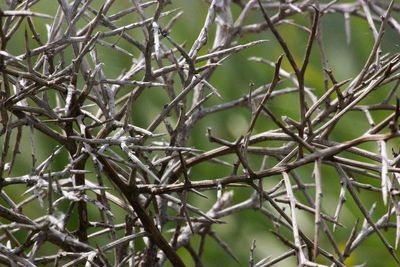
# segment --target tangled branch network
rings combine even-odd
[[[291,1],[231,0],[194,1],[87,0],[81,1],[7,0],[0,4],[0,145],[0,263],[9,266],[77,266],[81,264],[88,266],[211,266],[217,260],[209,258],[217,244],[220,254],[219,263],[236,261],[254,266],[270,266],[281,263],[287,266],[346,266],[348,261],[369,262],[368,254],[362,245],[373,235],[378,240],[376,246],[393,264],[400,263],[396,250],[400,237],[400,157],[398,149],[400,102],[397,97],[400,82],[399,23],[400,4],[396,1],[372,0],[342,1],[296,0]],[[329,49],[326,45],[324,22],[333,17],[344,25],[344,37],[351,44],[353,17],[369,31],[362,37],[372,42],[368,54],[353,77],[342,79],[330,62]],[[255,77],[245,77],[247,72],[228,79],[245,79],[248,86],[229,88],[241,96],[233,98],[219,80],[233,58],[250,53],[250,64],[266,75],[254,82]],[[226,235],[220,226],[229,227],[245,210],[253,210],[258,216],[239,223],[260,223],[272,231],[258,230],[255,241],[246,244]],[[213,122],[219,114],[246,117],[233,126],[244,130],[235,136],[226,132],[216,131]],[[397,51],[385,51],[384,43],[388,34],[397,38]],[[192,24],[188,40],[178,41],[178,34],[190,20]],[[290,29],[304,40],[304,47],[291,45]],[[290,103],[294,112],[282,114],[282,108],[272,103]],[[268,247],[280,247],[278,254],[259,244],[275,236]],[[205,13],[185,14],[187,6],[203,8]],[[337,130],[346,125],[348,134],[338,135]],[[120,66],[115,58],[126,59]],[[196,142],[201,135],[205,142]],[[355,127],[349,127],[349,118]]]

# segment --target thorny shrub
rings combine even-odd
[[[249,266],[271,266],[284,261],[301,266],[345,266],[345,261],[357,251],[363,252],[362,244],[373,234],[379,239],[377,247],[399,262],[395,248],[400,238],[399,173],[400,156],[394,144],[399,135],[399,102],[396,96],[400,81],[400,53],[384,51],[382,44],[388,31],[399,37],[400,25],[397,19],[400,5],[392,1],[370,0],[321,2],[317,0],[267,1],[216,0],[203,2],[207,12],[193,15],[192,19],[203,17],[192,28],[195,40],[177,41],[174,29],[189,23],[176,1],[90,1],[8,0],[1,4],[0,19],[0,75],[1,79],[0,110],[1,119],[0,198],[0,263],[11,266],[35,266],[49,264],[60,266],[137,266],[186,265],[211,266],[209,243],[218,244],[222,256],[216,261],[225,262],[230,257],[243,263],[243,257],[237,258],[237,250],[230,248],[233,240],[220,236],[218,225],[246,210],[254,210],[277,238],[272,241],[287,249],[280,255],[269,258],[268,250],[259,251],[256,242],[266,237],[260,231],[252,244],[239,243],[249,259]],[[368,25],[370,32],[364,38],[374,41],[357,75],[346,80],[338,79],[327,55],[322,22],[337,14],[342,15],[348,42],[351,36],[350,18],[355,16]],[[228,77],[233,80],[248,79],[248,88],[231,88],[242,95],[236,99],[226,98],[226,91],[212,83],[229,60],[247,51],[259,51],[248,59],[268,74],[262,82],[250,82],[251,77]],[[194,142],[200,120],[207,127],[215,114],[235,114],[239,109],[248,111],[246,130],[234,137],[207,128],[207,146]],[[364,129],[352,129],[353,136],[338,136],[334,131],[350,119],[362,118]],[[305,45],[293,48],[281,27],[291,28],[306,39]],[[318,59],[320,69],[312,71],[323,81],[319,87],[312,87],[310,67],[313,56]],[[296,114],[283,114],[270,103],[277,98],[296,109]],[[336,185],[335,201],[327,206],[322,192]],[[354,221],[342,220],[341,212],[348,202],[354,212]],[[130,59],[128,70],[109,59],[118,55]],[[378,211],[365,202],[361,194],[376,196]],[[56,8],[55,14],[48,14],[46,4]],[[163,96],[152,100],[154,90]],[[256,41],[246,42],[248,36],[256,37]],[[149,113],[141,120],[135,115]],[[216,172],[205,172],[207,168],[221,170]],[[359,262],[369,259],[366,253]]]

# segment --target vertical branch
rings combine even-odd
[[[314,240],[313,257],[313,261],[316,261],[318,254],[319,238],[320,234],[321,216],[321,201],[322,197],[321,170],[321,161],[322,160],[318,159],[315,161],[314,172],[316,193],[315,200],[315,217],[314,236]]]
[[[290,181],[289,175],[285,172],[282,173],[284,179],[287,195],[289,199],[291,212],[291,216],[293,232],[294,240],[296,246],[297,252],[297,257],[299,266],[303,266],[306,260],[306,259],[302,250],[302,245],[300,239],[299,230],[297,222],[296,209],[296,200],[293,193],[292,188]]]

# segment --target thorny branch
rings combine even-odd
[[[400,56],[398,52],[386,53],[382,45],[387,30],[400,37],[400,4],[381,0],[337,1],[326,3],[311,0],[275,1],[250,0],[246,1],[216,0],[203,1],[207,6],[199,32],[183,44],[174,35],[175,24],[185,23],[185,14],[173,0],[148,1],[132,0],[122,8],[114,1],[55,1],[56,11],[53,15],[37,9],[43,1],[8,1],[0,6],[0,145],[0,263],[11,266],[36,266],[46,264],[69,266],[84,263],[88,266],[163,266],[168,260],[174,266],[206,266],[207,242],[214,240],[224,252],[236,261],[242,260],[219,234],[214,225],[225,223],[224,219],[252,208],[275,226],[273,233],[287,250],[281,254],[258,259],[260,245],[254,240],[249,246],[250,266],[271,266],[289,258],[300,266],[322,266],[328,262],[333,266],[345,266],[345,262],[371,234],[378,235],[383,248],[399,263],[396,250],[400,237],[400,207],[399,196],[400,158],[398,148],[389,149],[400,135],[398,90],[400,83]],[[324,45],[322,23],[333,14],[341,14],[344,19],[347,42],[351,41],[350,17],[363,18],[374,44],[357,76],[338,81]],[[259,67],[272,66],[260,84],[251,82],[238,99],[230,99],[213,82],[225,60],[253,47],[263,52],[248,58]],[[209,127],[207,135],[211,150],[190,142],[200,121],[210,122],[212,116],[226,111],[233,112],[243,107],[250,112],[247,130],[233,140],[222,138]],[[355,204],[364,223],[360,230],[357,221],[346,239],[334,233],[345,226],[340,217],[347,200]],[[364,116],[365,131],[344,140],[334,133],[343,120],[355,114]],[[168,98],[150,120],[135,116],[152,91],[160,92]],[[282,24],[300,30],[307,40],[302,55],[298,55],[281,29]],[[271,103],[276,99],[286,100],[296,93],[297,118],[281,116]],[[320,88],[311,86],[309,74],[315,52],[322,65],[319,73],[324,85]],[[359,192],[383,195],[378,216],[364,204]],[[337,185],[337,206],[333,213],[325,204],[326,185]],[[106,60],[106,54],[128,57],[131,65],[114,75],[119,66]],[[209,163],[221,167],[220,175],[201,177],[195,173]],[[314,231],[308,231],[298,218],[301,211],[314,223]],[[249,198],[235,203],[233,196],[242,191],[253,191]],[[265,33],[276,39],[279,47],[270,48],[264,37]],[[179,249],[186,249],[192,260],[184,259]],[[22,196],[14,193],[15,186],[26,189]],[[309,23],[295,19],[297,14],[311,19]],[[255,36],[257,41],[243,42],[246,36]],[[252,160],[253,156],[262,158],[261,166]],[[389,236],[382,233],[392,228],[396,234]],[[194,247],[196,235],[200,238],[199,248]],[[271,50],[278,50],[282,55],[277,59]],[[201,197],[202,203],[194,200],[193,195]],[[211,208],[207,212],[202,209],[205,203]],[[269,131],[258,126],[267,124]]]

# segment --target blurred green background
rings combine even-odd
[[[248,210],[223,219],[228,223],[212,227],[239,258],[241,263],[236,263],[232,258],[225,254],[214,240],[208,239],[205,247],[204,260],[205,266],[220,266],[222,262],[228,266],[247,266],[252,241],[256,240],[255,258],[256,262],[267,256],[275,257],[287,251],[286,247],[269,232],[274,228],[274,224],[259,213],[252,210]],[[261,57],[274,62],[283,52],[270,32],[245,35],[237,41],[240,45],[254,40],[267,39],[270,41],[232,55],[214,74],[210,82],[219,90],[224,99],[213,97],[204,105],[209,106],[239,98],[248,92],[248,83],[253,80],[256,87],[271,81],[274,69],[262,64],[249,61],[248,57]],[[362,67],[373,44],[373,38],[367,24],[362,18],[351,17],[351,42],[346,44],[343,14],[327,14],[322,17],[323,40],[329,65],[338,81],[356,76]],[[216,146],[209,143],[205,134],[207,127],[211,127],[214,135],[232,141],[246,133],[252,112],[247,108],[237,108],[208,116],[197,123],[191,135],[188,145],[205,151]],[[172,30],[171,35],[179,44],[185,42],[187,51],[191,47],[204,22],[208,6],[204,1],[174,1],[167,9],[178,8],[184,12]],[[132,109],[133,123],[146,128],[169,100],[167,94],[158,88],[151,88],[143,93]],[[365,263],[369,266],[397,266],[378,238],[374,235],[367,239],[346,263],[349,266]],[[369,126],[362,112],[351,112],[343,118],[330,137],[334,141],[348,140],[364,133]],[[340,189],[340,179],[331,167],[324,167],[322,171],[323,194],[323,211],[330,215],[334,214]],[[123,54],[117,53],[107,48],[98,46],[99,58],[105,65],[104,69],[107,76],[114,79],[121,71],[130,67],[132,59]],[[356,218],[364,219],[348,194],[347,201],[341,213],[341,222],[347,227],[337,229],[334,235],[343,249]],[[285,24],[277,27],[300,63],[308,34],[291,25]],[[310,87],[317,96],[322,96],[324,89],[321,62],[317,48],[314,45],[309,68],[306,75],[306,86]],[[298,118],[298,98],[296,94],[272,98],[268,105],[277,114]],[[194,167],[191,174],[192,180],[226,176],[231,172],[231,168],[220,165],[206,163]],[[25,130],[21,154],[17,157],[17,166],[10,176],[16,176],[28,173],[31,167],[29,132]],[[360,191],[360,196],[368,209],[373,203],[377,202],[376,212],[373,217],[376,221],[386,210],[380,194]],[[38,162],[45,159],[51,152],[56,144],[35,130]],[[393,29],[387,28],[382,45],[383,53],[399,52],[400,37]],[[21,28],[8,43],[8,52],[17,55],[24,51],[23,32],[25,26]],[[313,216],[298,210],[299,224],[302,230],[311,237],[313,233]],[[197,196],[190,196],[190,202],[206,211],[210,208],[216,197],[216,192],[206,192],[210,199],[205,200]],[[41,0],[31,10],[54,15],[58,4],[52,0]],[[34,218],[44,215],[46,211],[35,201],[22,208],[27,216]],[[12,186],[5,189],[16,203],[26,197],[21,194],[27,189],[19,186]],[[389,86],[371,94],[364,103],[377,103],[386,96],[391,87]],[[254,134],[277,127],[270,120],[263,117],[257,124]],[[312,165],[300,168],[297,172],[305,182],[313,182]],[[61,153],[52,165],[52,170],[62,170],[68,162],[67,153]],[[110,37],[107,41],[114,42],[134,55],[138,55],[138,51],[123,40]],[[132,6],[129,0],[117,0],[108,15]],[[251,190],[236,190],[232,204],[240,202],[251,195]],[[46,39],[46,19],[35,19],[36,26],[44,41]],[[260,12],[252,10],[245,24],[263,21]],[[297,23],[308,26],[310,19],[299,14],[289,17]],[[264,180],[264,185],[267,190],[277,183],[282,177],[275,176]],[[116,23],[122,25],[139,21],[139,16],[127,16]],[[262,156],[251,156],[251,167],[258,169],[262,160]],[[394,245],[395,229],[388,229],[384,236]],[[207,46],[200,53],[205,54],[212,44],[215,28],[213,26]],[[193,264],[186,250],[180,249],[180,253],[189,266]],[[143,35],[140,29],[128,32],[139,40],[143,40]],[[124,212],[119,210],[115,214],[116,223],[124,221]],[[296,266],[293,257],[277,266]],[[72,230],[77,226],[76,213],[67,227]],[[379,185],[379,181],[373,181],[369,178],[359,176],[360,181]],[[240,9],[233,3],[232,10],[234,20],[239,15]],[[371,113],[377,122],[389,113]],[[91,220],[99,220],[97,208],[90,211]],[[362,147],[378,151],[376,143],[369,143]],[[322,242],[328,250],[333,252],[322,234]],[[285,58],[283,66],[286,70],[292,71]],[[99,238],[95,240],[99,245],[104,244],[107,240]],[[196,248],[199,243],[199,238],[195,238],[191,244]],[[277,162],[270,158],[266,165],[270,167]],[[166,23],[170,17],[160,19],[160,26]],[[285,229],[280,230],[291,239],[290,233]],[[391,146],[397,149],[399,142],[391,142]],[[224,160],[234,162],[235,158],[228,156]],[[93,6],[100,6],[102,2],[95,0]],[[301,202],[305,203],[304,198],[300,195],[296,195]],[[59,210],[67,209],[67,205],[60,205]],[[0,2],[0,8],[5,9],[5,2]],[[154,8],[145,11],[150,16]],[[87,166],[91,171],[94,167],[88,162]],[[18,235],[23,240],[25,232]],[[67,58],[71,56],[71,51],[67,51]],[[86,24],[82,20],[78,26]],[[164,130],[160,126],[159,133]],[[341,3],[352,1],[337,1]],[[285,83],[279,88],[284,88]]]

